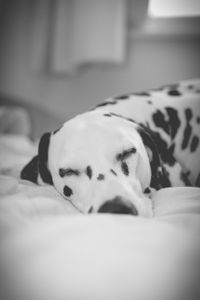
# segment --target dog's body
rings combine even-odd
[[[82,212],[93,211],[149,215],[151,210],[150,195],[151,189],[159,189],[164,187],[189,185],[200,186],[200,81],[188,81],[145,92],[132,94],[111,98],[100,104],[93,110],[78,116],[67,122],[58,130],[53,133],[47,133],[41,139],[39,147],[39,154],[22,170],[22,178],[38,182],[38,174],[43,182],[53,184],[58,191],[75,205]]]
[[[200,81],[192,82],[193,83],[184,82],[167,86],[146,92],[132,94],[111,98],[97,106],[97,109],[107,110],[113,113],[119,114],[125,117],[133,120],[139,124],[142,124],[151,129],[150,130],[159,134],[157,141],[157,146],[161,145],[162,148],[166,147],[163,151],[169,150],[169,154],[166,153],[166,161],[164,157],[164,161],[173,166],[170,162],[170,153],[181,165],[184,170],[189,173],[189,178],[192,184],[198,186],[199,184],[198,176],[200,175]],[[171,185],[176,187],[176,183],[172,180]]]

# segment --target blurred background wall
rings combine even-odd
[[[121,19],[124,38],[123,43],[123,55],[115,61],[99,62],[92,61],[81,64],[76,70],[68,72],[54,72],[43,67],[46,54],[41,48],[46,38],[47,45],[52,38],[46,35],[52,30],[48,19],[52,12],[52,7],[55,7],[55,1],[40,0],[40,6],[43,2],[43,9],[38,10],[36,0],[0,0],[0,94],[5,95],[38,105],[61,119],[67,119],[90,108],[103,99],[110,96],[148,88],[184,79],[200,77],[200,35],[199,18],[189,21],[168,22],[166,29],[163,22],[158,21],[152,24],[145,21],[144,10],[146,14],[148,1],[124,1],[123,14],[126,18],[124,24]],[[47,14],[48,7],[51,3],[51,11]],[[143,6],[141,13],[141,2]]]

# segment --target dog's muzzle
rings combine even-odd
[[[128,214],[136,216],[138,215],[138,212],[136,208],[133,203],[119,196],[116,196],[116,197],[103,203],[98,210],[98,213],[107,213],[124,214]]]

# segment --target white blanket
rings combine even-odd
[[[151,219],[121,215],[82,215],[68,202],[61,197],[52,186],[39,186],[19,179],[19,172],[22,167],[36,152],[36,145],[21,136],[11,136],[1,135],[0,140],[0,293],[0,299],[19,300],[80,300],[104,300],[133,300],[177,300],[200,299],[200,188],[167,188],[155,193],[153,197],[155,217]]]

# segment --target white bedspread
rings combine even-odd
[[[65,200],[50,186],[39,186],[19,179],[20,168],[36,153],[36,145],[25,138],[20,136],[2,136],[0,138],[0,271],[0,299],[8,300],[91,300],[133,300],[187,300],[200,299],[200,188],[166,188],[154,194],[155,217],[151,219],[121,215],[81,215],[70,203]]]

